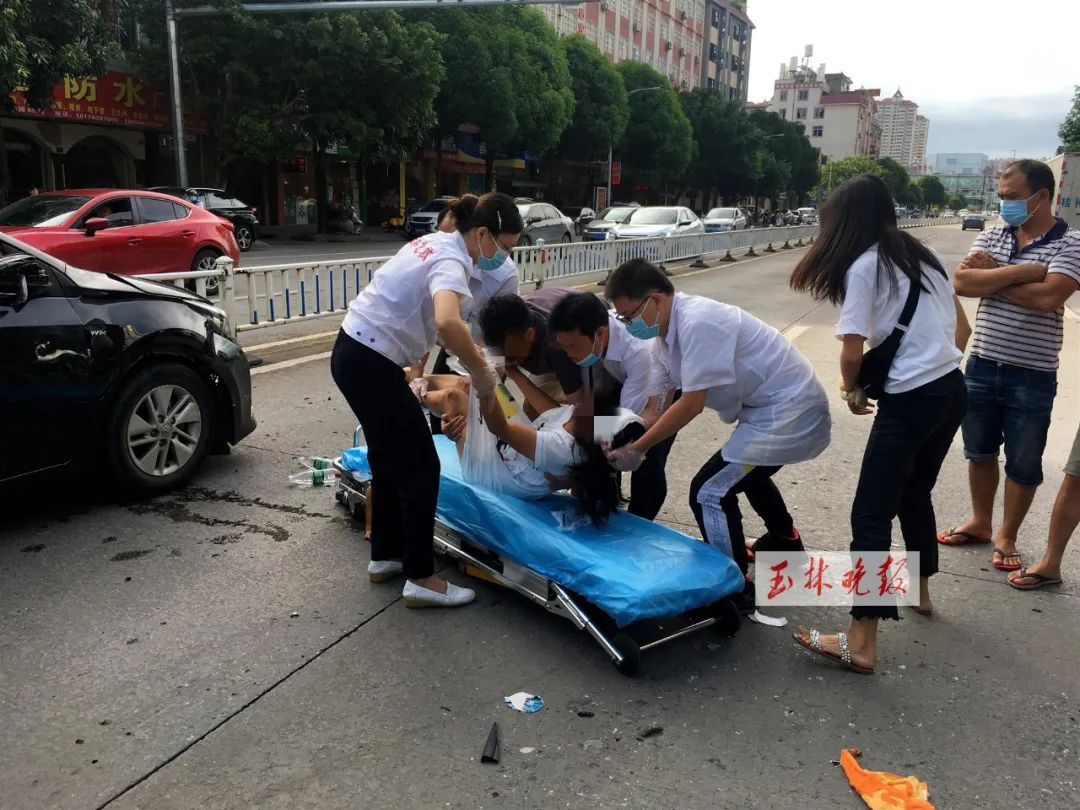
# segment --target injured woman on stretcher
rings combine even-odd
[[[610,404],[593,400],[577,406],[559,404],[516,368],[506,368],[507,378],[519,388],[530,408],[539,414],[532,422],[511,405],[507,410],[519,412],[508,415],[496,396],[484,404],[469,391],[468,378],[451,375],[418,376],[407,370],[412,389],[426,410],[441,418],[442,432],[456,443],[465,481],[525,500],[538,500],[557,490],[568,489],[578,502],[581,511],[596,524],[603,524],[611,513],[624,503],[618,474],[609,464],[599,443],[603,439],[618,447],[644,434],[642,419],[629,412],[617,414]]]

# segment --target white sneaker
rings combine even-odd
[[[465,605],[475,600],[475,593],[470,589],[447,583],[447,590],[445,594],[422,587],[410,580],[407,580],[403,590],[404,605],[409,608],[438,607],[453,607]]]
[[[403,573],[403,563],[400,561],[389,560],[377,561],[373,560],[369,562],[367,570],[369,575],[369,580],[374,583],[384,582],[397,576]]]

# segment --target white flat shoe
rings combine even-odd
[[[377,583],[386,581],[402,574],[403,572],[403,563],[399,561],[389,560],[377,561],[373,560],[369,562],[367,570],[370,582]]]
[[[447,590],[445,594],[425,588],[416,584],[412,580],[407,580],[403,590],[403,598],[406,607],[411,608],[438,607],[453,607],[465,605],[475,600],[475,593],[470,589],[447,583]]]

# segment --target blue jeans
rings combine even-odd
[[[1005,474],[1016,483],[1025,486],[1037,486],[1043,482],[1042,456],[1046,444],[1053,402],[1057,391],[1056,372],[1030,369],[984,359],[973,354],[968,361],[965,374],[968,393],[968,407],[962,430],[966,459],[977,461],[998,458],[1000,446],[1005,443]]]

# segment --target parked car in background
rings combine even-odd
[[[44,193],[22,199],[0,210],[0,231],[80,269],[129,275],[185,271],[213,270],[218,256],[227,255],[239,264],[239,249],[233,235],[233,223],[185,200],[160,193],[137,190],[98,189],[74,189]]]
[[[86,272],[0,232],[0,436],[0,483],[27,480],[41,473],[105,466],[125,491],[150,496],[182,484],[194,474],[209,452],[225,450],[255,429],[248,361],[233,335],[226,314],[205,299],[182,289],[114,273]]]
[[[436,231],[439,216],[447,208],[454,197],[450,196],[441,196],[435,198],[408,216],[405,225],[405,231],[407,238],[412,239]]]
[[[709,210],[703,219],[705,231],[710,233],[731,231],[732,230],[745,229],[749,227],[749,221],[744,211],[734,207],[720,207]]]
[[[524,202],[519,199],[518,206],[525,228],[518,244],[525,246],[533,245],[542,238],[546,244],[557,243],[568,243],[573,241],[572,222],[551,204],[536,202]]]
[[[260,236],[260,225],[257,215],[257,210],[238,199],[230,196],[222,189],[192,187],[185,189],[175,187],[157,186],[146,190],[176,196],[226,219],[233,224],[235,239],[240,250],[245,251],[249,250]]]
[[[796,213],[799,217],[802,224],[816,224],[818,221],[818,212],[816,208],[807,206],[809,207],[801,207],[796,210]]]
[[[980,214],[974,214],[970,213],[962,218],[962,230],[965,231],[970,228],[982,231],[985,226],[985,218]]]
[[[617,225],[611,230],[616,238],[639,238],[672,236],[705,233],[705,227],[701,219],[688,208],[668,206],[636,208],[626,222]]]
[[[563,209],[563,213],[570,217],[573,221],[576,235],[581,236],[588,224],[596,218],[596,213],[593,209],[586,207],[575,206]]]
[[[610,231],[617,225],[626,221],[634,211],[641,207],[636,204],[619,204],[604,209],[598,216],[594,218],[584,230],[583,237],[585,241],[603,240],[607,238]]]

